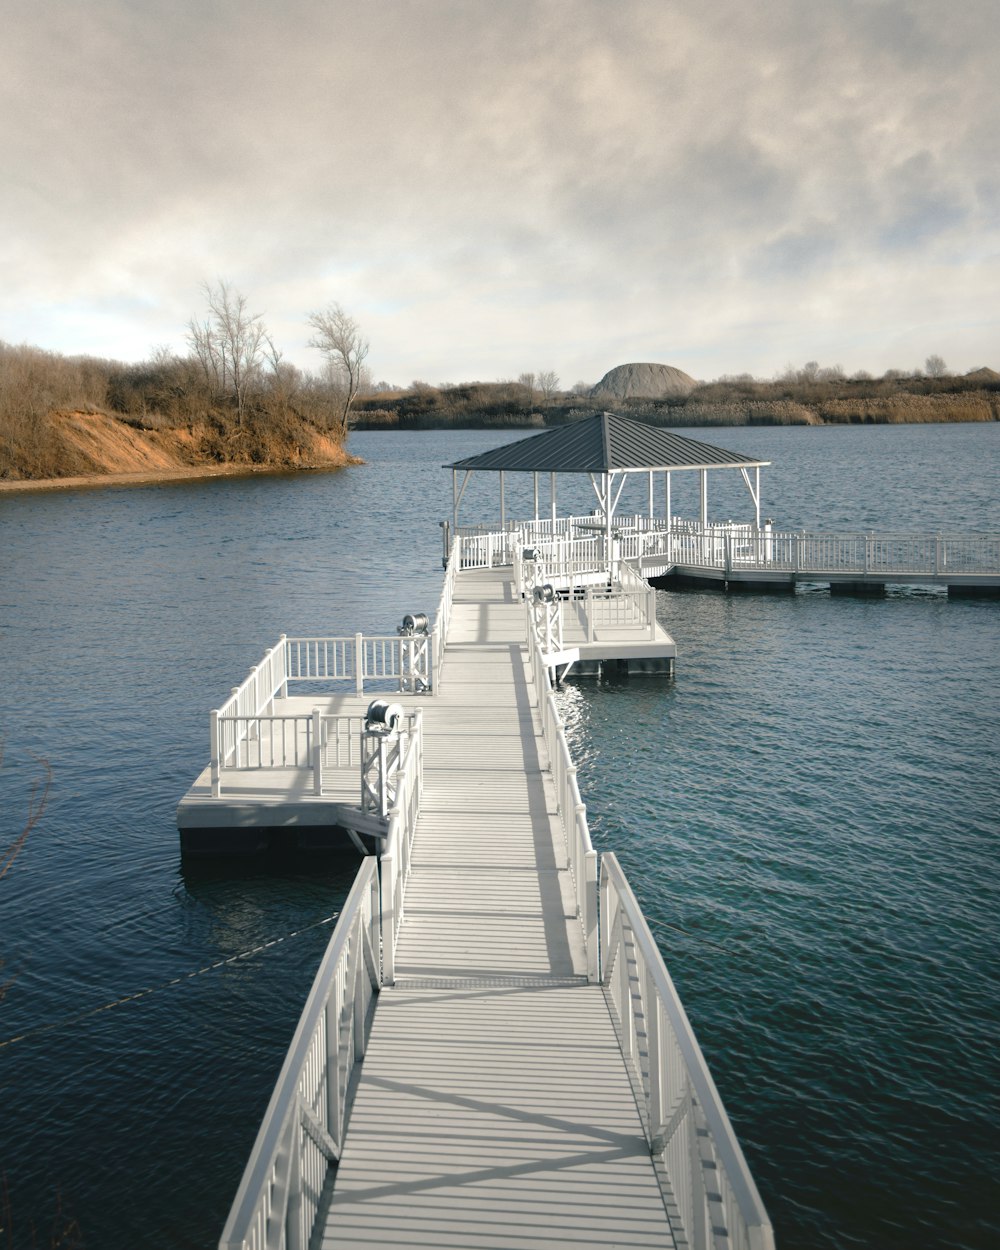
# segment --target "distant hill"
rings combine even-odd
[[[590,397],[605,402],[618,402],[629,399],[661,399],[687,396],[698,384],[695,379],[675,367],[657,363],[626,363],[608,371],[590,392]]]
[[[1000,373],[988,367],[983,367],[969,372],[964,377],[965,381],[982,385],[1000,383]]]

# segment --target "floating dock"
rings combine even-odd
[[[227,1250],[310,1245],[491,1248],[533,1246],[772,1248],[771,1225],[661,956],[613,854],[598,862],[551,687],[540,600],[523,598],[509,568],[458,572],[452,559],[438,620],[442,640],[432,695],[399,754],[396,787],[380,855],[365,858],[306,1004],[220,1243]]]

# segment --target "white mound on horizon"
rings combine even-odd
[[[657,399],[678,396],[687,396],[697,385],[696,380],[675,367],[658,363],[626,363],[611,369],[593,388],[590,393],[592,398],[617,401],[633,398]]]

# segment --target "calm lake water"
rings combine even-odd
[[[450,515],[451,480],[442,463],[515,438],[516,431],[354,435],[352,447],[368,465],[337,472],[0,498],[1,849],[18,837],[47,762],[53,773],[48,805],[0,885],[0,1164],[9,1196],[2,1244],[48,1246],[54,1229],[75,1220],[87,1248],[208,1247],[216,1242],[309,985],[357,865],[313,859],[275,869],[194,870],[180,861],[173,809],[207,757],[207,714],[281,633],[390,632],[408,610],[434,611],[441,584],[439,519]],[[781,1250],[998,1246],[998,899],[1000,605],[912,589],[867,602],[807,589],[792,598],[661,592],[658,611],[679,645],[676,679],[569,685],[560,693],[598,847],[616,850],[652,923],[775,1222]],[[691,435],[774,461],[763,473],[764,510],[784,526],[1000,531],[1000,426],[694,430]],[[713,516],[748,516],[743,486],[711,477]],[[496,518],[496,481],[470,486],[462,519]],[[595,507],[588,485],[560,486],[560,509]],[[530,512],[530,481],[508,481],[511,514]],[[695,494],[674,477],[674,511],[696,512]]]

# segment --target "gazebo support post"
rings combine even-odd
[[[700,482],[700,522],[702,530],[707,529],[708,523],[707,469],[703,468],[699,470]]]
[[[555,526],[557,514],[556,477],[556,473],[551,471],[550,476],[551,517],[553,532],[553,537],[555,532]]]
[[[499,476],[500,498],[500,527],[502,533],[505,528],[505,474],[503,470],[499,470]]]
[[[672,514],[671,491],[671,476],[670,471],[665,471],[665,510],[666,530],[669,535],[671,530]]]
[[[654,477],[653,472],[651,469],[648,474],[648,515],[651,522],[654,517]]]
[[[757,465],[754,470],[755,476],[752,484],[746,467],[741,467],[741,475],[754,503],[755,513],[755,525],[758,530],[760,527],[760,469]]]
[[[538,473],[534,471],[533,476],[534,521],[539,521],[539,488]]]
[[[453,469],[453,542],[457,535],[459,507],[471,474],[472,470],[466,470],[464,476],[461,488],[457,488],[457,471]]]
[[[602,476],[605,499],[604,509],[605,513],[606,558],[608,565],[609,577],[613,582],[612,533],[611,521],[612,507],[611,499],[612,479],[611,474],[606,473]]]

